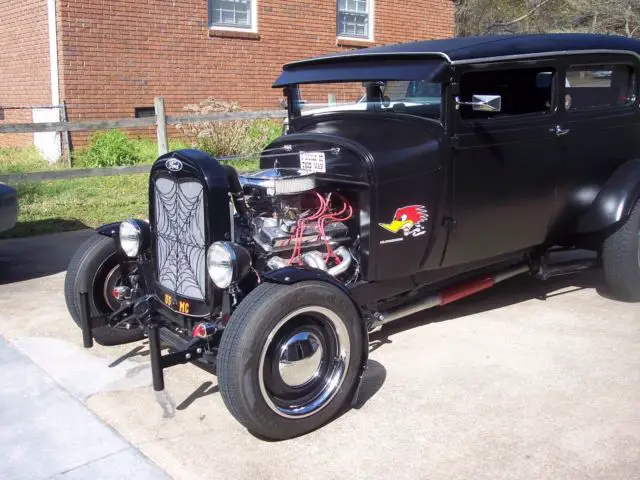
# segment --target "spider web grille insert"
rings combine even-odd
[[[154,188],[156,239],[156,257],[158,282],[165,288],[181,296],[203,301],[205,300],[206,272],[205,258],[206,254],[203,186],[196,180],[178,181],[160,176],[154,183]]]

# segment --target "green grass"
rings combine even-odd
[[[158,158],[158,149],[157,144],[154,140],[142,138],[130,138],[118,131],[114,130],[94,135],[88,147],[79,149],[73,153],[72,165],[77,168],[92,168],[147,164],[153,163]],[[169,151],[191,148],[187,142],[180,140],[169,140]]]
[[[23,173],[47,170],[54,170],[66,167],[60,164],[51,165],[43,158],[34,146],[29,147],[13,148],[0,148],[0,174]]]
[[[132,138],[117,129],[93,134],[88,146],[76,149],[72,155],[72,168],[92,168],[154,163],[158,155],[156,140],[145,138]],[[0,174],[23,173],[64,169],[69,168],[65,160],[51,166],[42,156],[34,146],[18,148],[0,148]],[[258,120],[250,123],[232,143],[235,151],[251,155],[262,150],[265,146],[280,135],[282,128],[282,122],[270,120]],[[217,137],[198,137],[196,148],[204,149],[214,156],[219,155],[217,141],[229,144],[230,140],[220,133]],[[257,158],[248,158],[231,162],[238,170],[245,171],[257,168]],[[192,147],[189,143],[183,140],[169,140],[169,151]]]
[[[13,186],[17,189],[20,213],[16,227],[8,232],[0,233],[0,238],[12,238],[96,227],[106,223],[123,220],[130,217],[146,218],[148,214],[148,174],[126,176],[81,178],[77,179],[19,183]],[[151,164],[157,159],[157,146],[154,140],[138,138],[132,139],[116,131],[95,135],[87,148],[77,150],[73,156],[73,167],[83,168],[116,165]],[[69,168],[64,165],[49,165],[34,147],[23,148],[0,148],[0,174],[21,173]],[[270,121],[261,121],[253,124],[249,130],[247,142],[243,150],[254,152],[261,150],[265,144],[279,135],[282,124]],[[229,162],[240,172],[254,170],[258,168],[258,158],[254,156]],[[170,151],[190,147],[185,141],[170,141]]]
[[[41,155],[34,146],[29,147],[0,147],[0,175],[7,174],[59,170],[70,168],[64,159],[56,164],[49,164]],[[130,147],[134,155],[128,158],[129,161],[121,162],[117,165],[151,164],[158,158],[157,143],[150,139],[139,138],[130,140],[125,146]],[[90,168],[104,166],[114,166],[116,165],[101,165],[94,158],[91,162],[87,157],[88,148],[80,148],[73,153],[72,163],[74,168]],[[171,140],[169,144],[169,150],[176,150],[190,148],[189,144],[180,140]],[[103,152],[98,151],[97,155]]]
[[[94,177],[74,179],[19,183],[13,186],[18,190],[19,212],[18,224],[11,230],[0,234],[0,239],[22,237],[97,227],[106,223],[120,221],[131,217],[140,218],[148,218],[148,174],[106,177]],[[241,171],[247,171],[247,167],[256,168],[256,163],[247,162],[235,166]]]
[[[223,161],[219,163],[226,164],[233,166],[238,172],[245,172],[257,170],[259,165],[259,160],[256,156],[251,158],[242,158],[237,160],[229,161]]]
[[[122,176],[102,177],[23,183],[14,185],[18,192],[19,212],[18,224],[11,230],[0,234],[0,238],[12,238],[81,229],[90,227],[94,228],[102,224],[126,219],[130,217],[148,218],[148,202],[147,198],[148,174]]]

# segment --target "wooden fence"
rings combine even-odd
[[[143,127],[156,127],[158,148],[158,154],[162,155],[168,152],[168,144],[167,125],[173,125],[214,122],[266,119],[284,119],[287,115],[286,110],[279,110],[244,112],[214,113],[202,115],[169,116],[165,115],[165,103],[163,97],[155,97],[155,115],[150,117],[109,120],[87,120],[71,122],[0,124],[0,134],[15,133],[66,132],[91,131]],[[91,176],[108,176],[135,173],[143,173],[148,171],[151,166],[136,166],[132,167],[99,168],[93,169],[62,170],[58,171],[0,175],[0,182],[9,183],[20,181],[35,181],[51,179],[77,178]]]
[[[142,165],[81,169],[70,169],[47,171],[42,171],[27,173],[17,173],[0,175],[0,183],[11,184],[26,182],[32,182],[50,180],[59,180],[103,176],[111,176],[126,175],[148,173],[152,165],[146,164]]]

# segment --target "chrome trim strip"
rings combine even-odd
[[[450,57],[446,54],[442,52],[382,52],[380,53],[372,52],[370,53],[354,53],[346,55],[342,54],[336,55],[296,61],[288,63],[283,66],[283,70],[291,66],[297,66],[319,64],[327,61],[344,58],[346,59],[350,58],[380,56],[399,56],[403,55],[414,56],[426,56],[424,57],[434,56],[442,58],[449,63],[452,63]]]
[[[289,63],[284,65],[283,70],[290,66],[298,66],[318,64],[328,61],[341,58],[387,56],[397,56],[401,55],[416,56],[434,56],[442,58],[453,66],[477,63],[482,63],[528,59],[585,54],[623,54],[632,55],[640,60],[640,53],[629,50],[601,49],[592,49],[590,50],[572,50],[550,51],[543,51],[535,53],[486,57],[482,57],[474,59],[457,60],[453,61],[448,55],[442,52],[408,52],[358,53],[346,55],[338,55],[313,59],[301,60]]]
[[[572,55],[599,54],[610,54],[633,55],[640,61],[640,54],[634,51],[626,50],[617,50],[595,49],[593,50],[565,50],[552,52],[550,51],[535,53],[487,57],[473,59],[459,60],[451,62],[452,66],[479,63],[497,62],[500,61],[523,60],[530,59]]]

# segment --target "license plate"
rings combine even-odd
[[[190,314],[190,304],[188,301],[180,300],[177,302],[178,312],[184,314]],[[173,298],[168,294],[164,294],[164,303],[169,307],[173,308],[175,304]]]
[[[326,173],[326,161],[324,152],[300,152],[300,169],[303,170],[313,172],[319,172]]]

